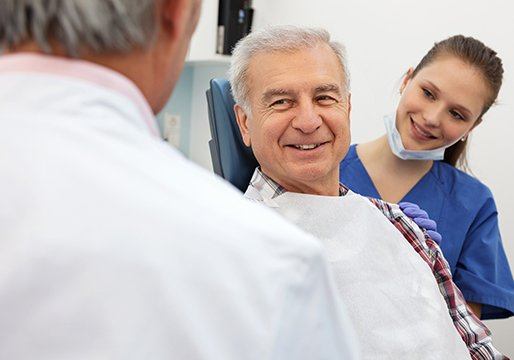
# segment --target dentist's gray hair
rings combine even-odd
[[[156,30],[154,18],[155,10],[155,0],[1,0],[0,11],[0,47],[12,49],[28,40],[34,40],[45,53],[52,53],[51,41],[56,41],[71,56],[78,56],[81,50],[86,48],[97,53],[115,52],[120,53],[127,52],[136,47],[143,47],[152,41]]]
[[[250,113],[248,75],[248,71],[251,60],[257,54],[272,52],[287,52],[291,53],[304,49],[312,48],[321,44],[326,44],[333,50],[341,65],[345,82],[343,92],[348,93],[350,89],[350,76],[347,68],[345,48],[342,44],[331,40],[329,32],[320,28],[306,28],[287,25],[285,26],[275,26],[267,28],[251,33],[237,43],[233,51],[231,63],[229,71],[229,79],[235,101],[248,113]]]

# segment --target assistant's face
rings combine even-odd
[[[466,136],[471,131],[479,117],[489,94],[487,86],[482,75],[477,69],[453,56],[446,56],[435,60],[423,68],[412,78],[407,74],[402,86],[402,94],[396,114],[397,127],[400,134],[405,148],[411,150],[429,150],[449,145]]]
[[[293,53],[269,53],[256,55],[250,63],[248,75],[250,90],[249,98],[251,106],[251,113],[247,115],[238,110],[238,119],[245,143],[251,146],[263,172],[272,178],[288,190],[315,183],[338,181],[340,162],[348,150],[350,140],[349,119],[349,96],[345,94],[344,84],[345,80],[339,61],[328,45],[321,45],[313,48],[301,50]]]

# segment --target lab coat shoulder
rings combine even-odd
[[[293,251],[304,261],[309,258],[322,257],[322,247],[320,243],[309,235],[283,219],[271,210],[252,202],[247,201],[238,190],[225,181],[186,159],[180,154],[164,145],[166,151],[172,151],[178,166],[177,171],[181,180],[175,182],[177,193],[182,181],[185,188],[192,189],[187,195],[189,208],[204,211],[213,222],[212,227],[219,227],[221,231],[229,233],[238,233],[241,237],[240,241],[251,243],[261,246],[269,242],[267,250],[275,249],[277,256],[282,257],[276,250],[281,248]]]
[[[292,224],[278,216],[273,210],[242,197],[239,191],[232,186],[195,165],[188,162],[182,164],[191,168],[198,185],[212,183],[211,188],[219,187],[219,192],[210,193],[214,199],[213,203],[222,205],[213,207],[220,219],[232,218],[236,214],[244,214],[237,225],[242,235],[234,240],[247,249],[250,256],[256,258],[259,254],[254,248],[261,248],[263,257],[256,262],[273,262],[272,273],[276,282],[280,277],[281,269],[296,280],[288,280],[287,291],[283,293],[283,307],[276,320],[276,344],[269,358],[276,359],[293,358],[298,359],[331,358],[337,353],[348,359],[356,358],[355,342],[351,323],[346,314],[343,305],[335,294],[332,277],[326,261],[321,243]],[[231,234],[234,230],[229,223],[224,225]],[[195,195],[200,203],[205,201],[204,197]],[[307,309],[311,309],[311,314],[307,315]],[[245,262],[251,263],[251,259],[246,259]],[[276,294],[281,293],[277,290],[272,290]]]

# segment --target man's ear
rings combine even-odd
[[[236,116],[236,120],[240,131],[242,136],[243,141],[246,146],[249,147],[251,146],[251,141],[250,132],[248,126],[249,117],[248,117],[246,113],[243,109],[239,104],[235,104],[234,107],[234,111]]]
[[[408,84],[412,78],[412,76],[414,69],[411,67],[410,67],[405,74],[403,78],[401,87],[400,88],[400,94],[402,94],[405,88]]]

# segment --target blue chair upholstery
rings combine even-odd
[[[208,106],[210,129],[212,138],[209,143],[214,172],[228,181],[244,193],[248,185],[254,171],[258,164],[250,147],[245,146],[240,133],[233,108],[235,103],[232,96],[229,82],[225,79],[212,79],[210,82],[210,88],[206,91]]]

